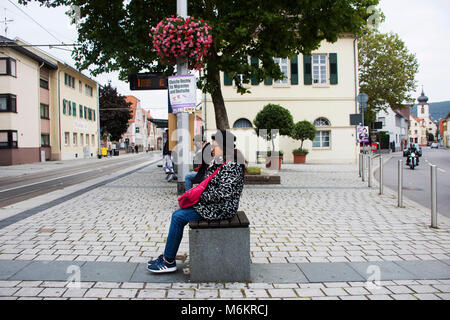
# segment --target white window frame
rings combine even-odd
[[[331,149],[331,130],[317,130],[316,137],[319,136],[319,146],[315,146],[316,138],[313,140],[312,145],[313,149]],[[324,133],[328,133],[328,146],[325,145],[324,134]]]
[[[318,53],[312,55],[312,81],[314,86],[329,86],[329,58],[327,54],[322,54]],[[325,57],[325,61],[323,62],[321,61],[321,57]],[[315,69],[318,68],[317,71],[317,76],[315,70]],[[325,72],[325,74],[322,73],[323,69]]]
[[[69,132],[65,132],[64,135],[64,141],[66,146],[70,145],[70,134]]]
[[[273,58],[274,62],[278,64],[282,73],[284,73],[285,77],[283,80],[279,80],[273,81],[273,85],[279,87],[284,87],[289,86],[290,82],[290,60],[287,58]]]
[[[73,133],[73,144],[74,146],[78,145],[78,137],[77,133]]]

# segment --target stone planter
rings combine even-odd
[[[268,185],[281,184],[280,176],[278,175],[245,175],[244,182],[245,185]]]
[[[305,164],[306,160],[306,154],[293,154],[294,162],[294,164]]]

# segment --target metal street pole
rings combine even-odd
[[[177,140],[178,144],[177,147],[178,157],[177,161],[178,163],[178,167],[177,194],[180,195],[185,192],[185,176],[189,171],[189,154],[190,150],[189,127],[189,114],[186,112],[177,113]],[[180,17],[187,18],[187,0],[177,0],[177,13]],[[188,67],[187,63],[183,63],[183,59],[178,57],[177,64],[177,75],[188,75]]]
[[[398,160],[398,207],[403,207],[403,160]]]
[[[372,159],[370,153],[368,156],[368,187],[371,188],[372,186],[372,171],[371,173],[372,165]]]
[[[381,155],[380,153],[379,174],[379,194],[382,195],[383,193],[383,160]]]
[[[432,164],[430,168],[431,172],[431,227],[433,228],[437,228],[437,166]]]

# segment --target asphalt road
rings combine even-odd
[[[66,168],[61,170],[57,170],[17,177],[2,178],[0,184],[0,208],[21,201],[73,185],[131,166],[146,162],[150,160],[146,153],[141,156],[137,156],[132,158],[118,158],[113,160],[109,160],[107,163],[83,164],[70,169]]]
[[[403,157],[401,153],[393,155],[392,159],[384,164],[384,185],[395,191],[398,189],[398,160],[403,159],[403,192],[404,196],[428,208],[431,208],[431,174],[430,165],[437,165],[437,212],[450,218],[450,150],[442,149],[432,149],[429,147],[422,147],[423,155],[420,159],[419,166],[412,170],[406,164],[406,157]],[[378,168],[375,173],[375,177],[378,181]]]

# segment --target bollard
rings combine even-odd
[[[433,228],[437,228],[437,166],[432,164],[430,168],[431,172],[431,227]]]
[[[363,183],[365,180],[365,156],[366,155],[362,154],[362,160],[361,165],[362,165],[361,169],[362,179]]]
[[[372,186],[372,176],[371,172],[372,164],[372,160],[371,155],[368,155],[368,187],[371,188]]]
[[[362,177],[361,171],[362,167],[362,155],[360,152],[359,157],[359,177]]]
[[[379,195],[382,195],[383,193],[383,162],[381,154],[380,153],[379,174]]]
[[[398,160],[398,207],[403,207],[403,160]]]

